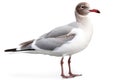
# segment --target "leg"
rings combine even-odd
[[[80,76],[82,75],[79,74],[73,74],[71,71],[71,64],[70,66],[71,60],[71,55],[68,60],[69,73],[69,75],[73,77]]]
[[[64,56],[63,58],[62,56],[61,63],[61,76],[64,78],[72,78],[72,76],[65,76],[63,66],[64,61],[63,63]]]
[[[70,66],[71,60],[71,55],[68,60],[68,62],[69,72],[70,76],[72,74],[71,69],[71,64]]]
[[[61,74],[62,78],[64,75],[63,64],[64,62],[63,61],[64,57],[62,57],[61,62]]]

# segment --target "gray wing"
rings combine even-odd
[[[45,34],[38,39],[35,44],[38,48],[48,50],[53,50],[58,47],[59,47],[65,43],[71,40],[75,37],[75,34],[71,34],[67,35],[69,33],[70,33],[73,28],[72,26],[62,26],[64,27],[60,27],[56,28],[48,33]]]
[[[53,38],[45,38],[37,40],[35,45],[39,48],[41,49],[48,50],[53,50],[58,47],[59,47],[65,43],[71,40],[75,37],[75,34],[69,34],[71,35],[66,36],[68,35],[65,35]]]

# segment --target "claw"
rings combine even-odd
[[[69,76],[61,75],[63,79],[64,78],[73,78],[79,76],[83,76],[80,74],[70,74]]]
[[[64,78],[75,78],[71,75],[67,76],[63,75],[61,75],[63,79]]]
[[[78,76],[82,76],[82,74],[74,74],[70,73],[70,76],[77,77]]]

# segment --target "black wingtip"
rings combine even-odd
[[[11,49],[7,49],[3,51],[6,52],[13,52],[26,51],[34,51],[36,49],[28,49],[18,50],[15,48]]]
[[[14,49],[7,49],[3,51],[5,52],[16,52],[17,51],[16,48],[12,48]]]

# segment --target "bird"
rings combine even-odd
[[[88,45],[91,39],[93,32],[93,28],[91,23],[88,17],[88,14],[92,12],[96,13],[100,13],[101,12],[97,9],[90,9],[90,7],[89,3],[85,2],[81,2],[77,4],[75,8],[75,15],[76,21],[69,23],[69,24],[57,27],[49,32],[42,35],[36,39],[31,40],[27,41],[24,42],[19,45],[19,47],[14,48],[10,49],[6,49],[5,52],[21,52],[25,53],[40,54],[50,55],[52,56],[61,57],[60,63],[61,67],[61,77],[64,78],[72,78],[77,76],[81,76],[81,74],[73,74],[71,70],[71,64],[70,66],[71,60],[71,58],[73,54],[80,52],[85,49]],[[69,70],[68,74],[70,75],[65,75],[64,70],[64,66],[63,68],[64,61],[63,61],[65,56],[69,56],[68,61],[68,66]]]

